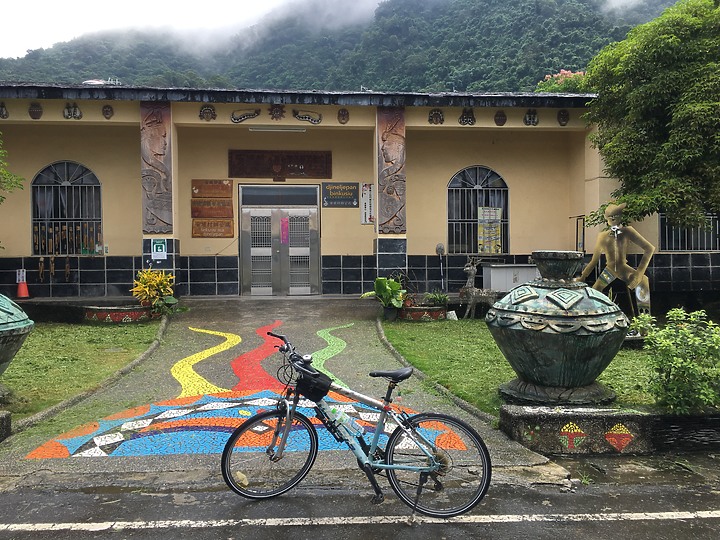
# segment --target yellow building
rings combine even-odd
[[[14,298],[18,273],[23,268],[31,297],[81,297],[128,296],[135,272],[150,265],[175,272],[179,295],[233,295],[358,294],[371,288],[374,277],[402,270],[420,292],[442,288],[455,293],[465,282],[464,265],[469,255],[480,255],[488,262],[523,265],[535,249],[582,250],[593,247],[597,231],[582,229],[582,217],[607,200],[615,182],[604,178],[598,152],[591,147],[582,114],[591,96],[530,94],[399,94],[360,92],[300,92],[139,88],[107,84],[96,86],[0,85],[0,129],[10,171],[26,179],[25,188],[11,193],[0,208],[0,293]],[[655,217],[637,225],[644,235],[662,248],[681,253],[685,271],[657,253],[648,272],[652,284],[672,291],[674,282],[712,283],[710,247],[685,246],[659,238],[664,227]],[[706,262],[703,274],[691,275],[691,261]],[[477,287],[489,286],[478,271]]]

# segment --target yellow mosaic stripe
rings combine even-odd
[[[227,350],[238,345],[241,341],[241,337],[237,335],[233,334],[201,329],[189,327],[192,331],[205,333],[218,336],[225,338],[225,342],[218,345],[192,355],[177,362],[171,369],[172,376],[180,383],[182,390],[178,398],[189,396],[227,392],[228,390],[214,385],[195,372],[193,368],[194,365],[214,355]]]

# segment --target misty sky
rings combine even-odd
[[[215,0],[206,4],[160,2],[156,4],[147,0],[121,0],[117,2],[103,3],[96,0],[73,0],[69,2],[60,2],[56,0],[4,0],[2,8],[3,29],[0,35],[0,58],[24,57],[28,50],[52,47],[55,43],[69,41],[84,34],[113,29],[142,28],[171,28],[179,30],[212,30],[214,35],[223,34],[252,25],[265,15],[280,7],[307,0]],[[358,4],[374,9],[381,0],[332,0],[336,7],[357,8]]]
[[[199,5],[183,3],[159,2],[155,4],[146,0],[121,0],[117,2],[105,3],[94,0],[73,0],[69,2],[60,2],[56,0],[4,0],[2,7],[3,30],[0,34],[0,58],[24,57],[28,50],[52,47],[55,43],[69,41],[84,34],[114,29],[143,28],[171,28],[179,30],[199,30],[202,37],[216,37],[234,34],[238,30],[256,23],[259,19],[277,9],[311,1],[323,4],[326,10],[335,10],[336,14],[330,16],[342,21],[370,15],[381,0],[219,0]],[[642,0],[605,0],[613,7],[637,3]]]

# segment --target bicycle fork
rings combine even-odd
[[[284,423],[279,422],[274,431],[273,436],[266,450],[266,452],[272,461],[276,462],[282,459],[287,442],[289,434],[292,428],[292,424],[295,410],[299,401],[299,394],[295,394],[291,403],[286,399],[282,401],[282,405],[279,404],[279,409],[284,411],[285,415],[285,419]]]

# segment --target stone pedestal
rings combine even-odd
[[[664,414],[660,412],[643,412],[634,410],[601,407],[539,406],[504,405],[500,411],[499,428],[512,439],[539,453],[552,455],[591,454],[647,454],[660,451],[700,451],[715,452],[720,451],[720,433],[717,428],[720,423],[720,413],[681,416]]]

